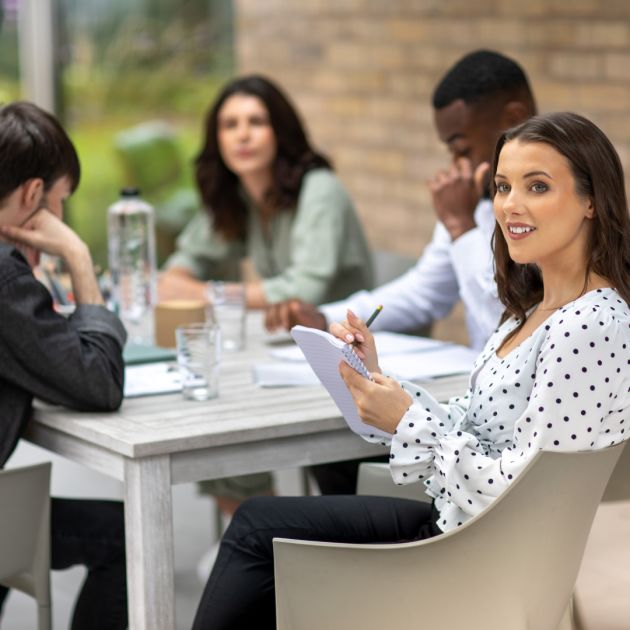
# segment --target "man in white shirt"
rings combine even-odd
[[[525,73],[515,61],[493,51],[479,50],[466,55],[449,70],[435,88],[432,99],[436,131],[453,158],[449,170],[439,171],[428,183],[438,221],[431,240],[414,267],[400,277],[373,290],[355,293],[345,300],[317,307],[295,300],[276,305],[267,311],[266,322],[268,329],[287,328],[297,324],[324,329],[332,322],[345,320],[348,308],[365,321],[380,303],[385,306],[370,329],[403,332],[414,331],[446,316],[461,298],[464,304],[470,346],[480,351],[496,327],[503,308],[499,302],[494,277],[491,243],[495,222],[487,177],[495,143],[501,132],[522,122],[536,113],[535,101]],[[355,492],[358,461],[348,461],[311,467],[322,494],[346,494]]]
[[[267,312],[267,327],[272,329],[300,324],[325,329],[331,322],[344,320],[348,308],[365,321],[378,304],[386,306],[373,324],[371,329],[402,332],[415,330],[447,315],[460,298],[464,302],[470,345],[475,349],[481,349],[496,326],[502,309],[497,296],[492,263],[491,240],[495,222],[488,190],[487,174],[495,142],[502,131],[523,121],[536,113],[535,102],[525,74],[516,62],[498,53],[482,50],[467,54],[451,68],[436,87],[432,100],[436,127],[440,140],[445,143],[453,159],[451,167],[436,174],[428,183],[438,222],[431,241],[413,268],[400,277],[372,291],[361,291],[344,300],[316,308],[295,300],[275,306]]]

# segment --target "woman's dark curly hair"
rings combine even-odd
[[[247,208],[239,189],[239,178],[226,165],[222,158],[218,143],[218,113],[227,99],[236,94],[250,95],[259,98],[267,109],[276,140],[277,150],[273,165],[273,186],[268,192],[268,201],[276,209],[292,208],[296,204],[305,172],[318,167],[332,168],[330,161],[311,147],[304,127],[295,109],[282,91],[267,78],[255,75],[235,79],[224,88],[208,112],[205,124],[205,144],[196,159],[196,178],[203,203],[213,219],[214,228],[229,240],[245,240],[247,227]]]
[[[543,143],[552,147],[567,159],[575,181],[576,193],[581,197],[590,199],[594,210],[587,245],[587,262],[584,288],[586,288],[589,273],[593,272],[608,280],[626,302],[630,305],[630,217],[628,210],[623,171],[619,157],[611,142],[599,128],[587,119],[577,114],[562,112],[534,117],[502,134],[496,145],[493,163],[493,182],[501,150],[505,144],[516,139],[523,143]],[[499,298],[506,308],[502,321],[513,315],[524,323],[527,310],[540,302],[543,296],[543,284],[540,272],[536,265],[515,263],[510,257],[507,244],[498,223],[495,228],[493,243],[497,286]]]

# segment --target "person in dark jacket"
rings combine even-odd
[[[4,466],[25,428],[31,414],[33,398],[85,411],[113,411],[121,405],[123,393],[124,369],[122,354],[126,333],[118,318],[105,308],[98,286],[88,248],[76,233],[63,223],[63,204],[80,182],[80,166],[76,151],[68,136],[55,118],[31,103],[16,102],[0,108],[0,466]],[[71,630],[117,630],[127,627],[127,609],[123,504],[115,501],[79,500],[53,498],[51,504],[51,562],[53,569],[63,569],[76,565],[86,566],[87,573],[73,612]],[[55,312],[50,294],[32,273],[41,253],[59,256],[70,275],[76,306],[75,312],[67,319]],[[0,608],[9,591],[0,584]]]

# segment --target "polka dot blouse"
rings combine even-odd
[[[586,294],[554,313],[528,338],[501,359],[496,353],[506,335],[519,324],[515,319],[507,320],[490,338],[473,368],[468,393],[443,407],[422,388],[406,382],[401,384],[415,401],[401,420],[391,441],[390,462],[392,476],[398,484],[424,481],[440,513],[439,526],[444,532],[457,527],[489,505],[516,477],[538,450],[576,451],[604,448],[625,440],[630,422],[630,309],[614,289],[597,289]]]

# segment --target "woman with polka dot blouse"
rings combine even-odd
[[[474,365],[468,393],[443,407],[419,386],[398,382],[381,374],[372,334],[350,311],[346,322],[331,325],[331,333],[354,344],[375,379],[369,382],[344,364],[339,367],[364,421],[393,435],[389,441],[391,474],[397,483],[424,483],[434,505],[392,498],[340,496],[256,499],[243,505],[225,535],[218,558],[199,607],[195,628],[233,628],[256,619],[255,627],[275,628],[272,537],[277,536],[341,542],[388,542],[424,538],[458,527],[490,504],[514,480],[539,450],[577,451],[603,448],[625,441],[630,418],[630,225],[621,164],[614,148],[602,132],[585,118],[562,112],[533,118],[501,135],[493,163],[495,228],[494,249],[498,294],[506,309],[501,322]]]

